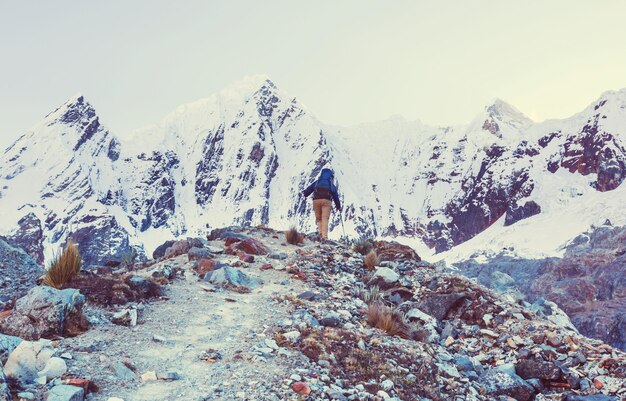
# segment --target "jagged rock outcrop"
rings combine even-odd
[[[0,305],[3,305],[26,294],[26,292],[36,284],[36,280],[44,273],[43,269],[22,249],[12,247],[0,238]]]

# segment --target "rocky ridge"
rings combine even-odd
[[[89,330],[71,337],[23,341],[9,353],[4,368],[12,392],[25,399],[72,400],[170,400],[174,399],[315,400],[620,400],[626,396],[626,356],[617,349],[578,334],[556,307],[549,316],[491,291],[477,283],[421,260],[409,247],[387,242],[371,243],[382,257],[371,272],[364,265],[363,256],[348,246],[330,241],[323,245],[308,238],[299,246],[285,244],[284,234],[267,228],[233,228],[213,231],[207,238],[192,238],[169,243],[158,260],[105,270],[73,284],[86,296],[83,312],[90,322]],[[133,298],[94,298],[86,285],[115,279],[120,292],[123,283],[134,291],[160,284],[162,293]]]

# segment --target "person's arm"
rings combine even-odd
[[[315,187],[315,182],[314,182],[306,188],[303,192],[303,194],[306,198],[307,197],[314,191]]]

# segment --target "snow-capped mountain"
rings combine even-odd
[[[548,233],[550,246],[538,247],[549,253],[590,226],[608,218],[616,222],[626,220],[619,211],[626,161],[626,91],[608,92],[583,111],[567,119],[535,123],[501,99],[490,104],[468,125],[453,127],[433,127],[399,118],[351,127],[330,126],[318,121],[298,100],[283,92],[267,77],[249,77],[208,98],[181,106],[156,125],[136,131],[130,140],[117,140],[101,123],[93,107],[81,96],[76,96],[48,116],[0,155],[0,232],[41,261],[70,236],[79,243],[89,265],[118,261],[133,250],[149,252],[171,237],[204,235],[210,227],[265,224],[280,229],[294,225],[305,230],[315,229],[310,204],[300,193],[326,165],[335,169],[343,204],[346,231],[350,234],[398,238],[415,246],[423,253],[446,252],[447,257],[462,257],[465,244],[474,243],[486,248],[521,247],[535,236],[519,237],[528,225]],[[334,213],[331,236],[342,234],[338,215]]]

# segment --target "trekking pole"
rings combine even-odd
[[[340,218],[342,226],[343,236],[343,238],[347,240],[346,236],[344,223],[342,215],[342,211],[340,211]]]

